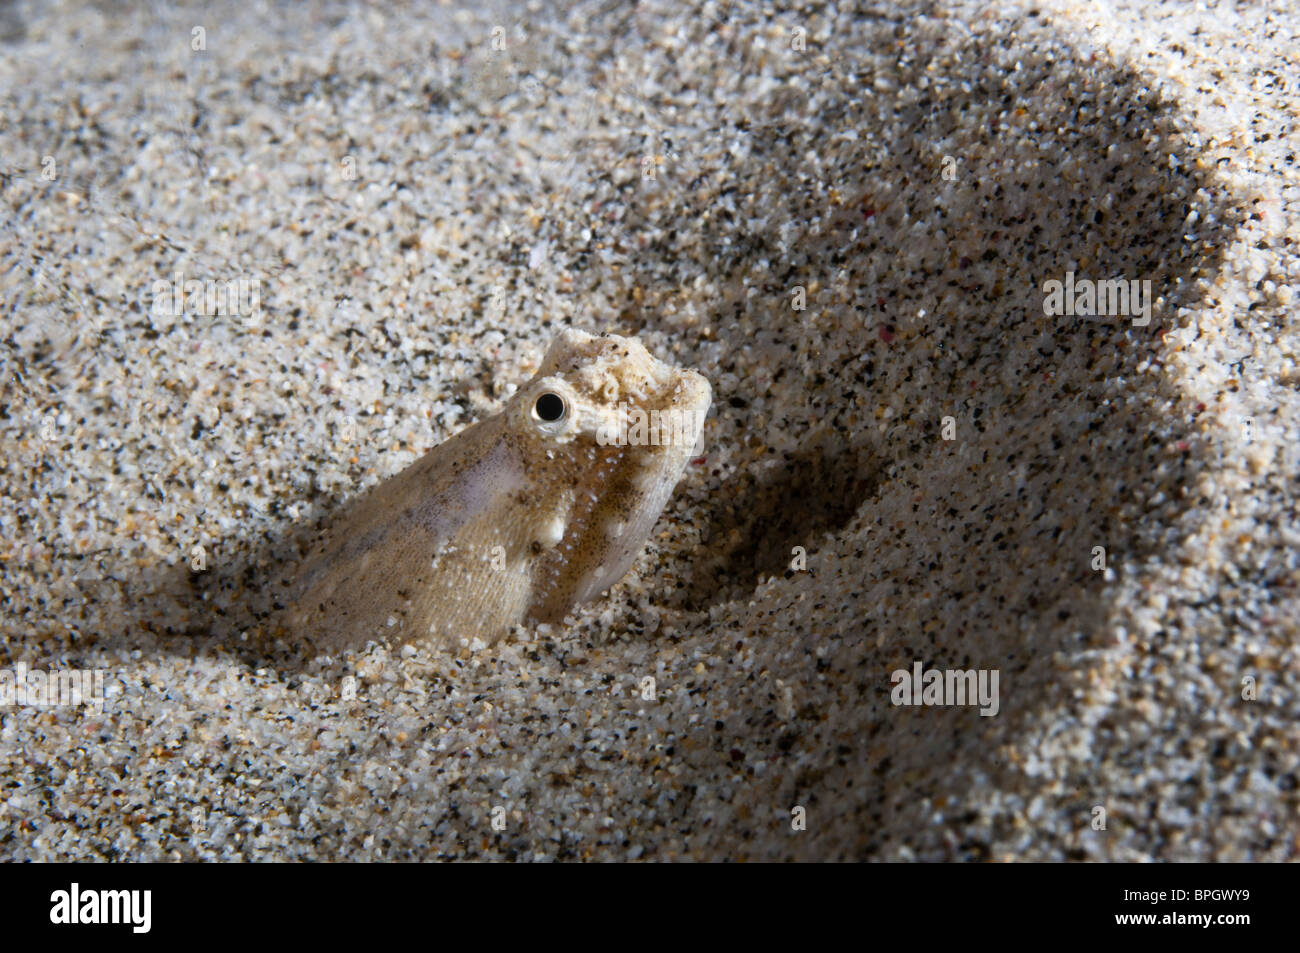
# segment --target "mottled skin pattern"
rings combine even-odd
[[[501,414],[468,427],[354,502],[322,532],[289,584],[287,626],[324,649],[358,647],[375,638],[399,642],[430,640],[452,647],[476,638],[491,642],[519,621],[559,622],[571,607],[591,599],[621,579],[641,550],[692,453],[712,395],[707,381],[695,371],[676,369],[657,360],[635,339],[565,330],[554,340],[536,376],[510,399]],[[674,413],[693,424],[666,445],[645,445],[638,438],[611,441],[627,408]]]

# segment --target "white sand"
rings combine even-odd
[[[0,4],[0,451],[3,665],[104,670],[108,707],[0,710],[0,853],[4,858],[1295,859],[1299,845],[1297,652],[1300,225],[1300,4],[1199,7],[1176,3],[896,4],[772,14],[760,3],[541,6],[228,5],[205,14],[106,3]],[[450,654],[403,648],[331,660],[265,635],[266,583],[298,530],[494,408],[564,325],[637,334],[656,355],[705,372],[716,392],[705,461],[691,469],[632,576],[568,625]],[[1001,709],[892,706],[889,674],[918,660],[928,667],[998,670]],[[1043,283],[1066,276],[1150,280],[1158,301],[1146,328],[1123,316],[1044,316]],[[154,281],[259,279],[262,318],[150,314]],[[793,546],[806,547],[808,572],[787,572]]]

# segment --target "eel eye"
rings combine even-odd
[[[563,397],[556,393],[548,391],[541,394],[536,399],[533,410],[535,417],[544,423],[554,424],[560,422],[567,416],[568,410],[567,404]]]

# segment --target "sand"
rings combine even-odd
[[[1297,857],[1300,334],[1299,4],[1094,3],[688,4],[213,4],[204,12],[106,2],[0,4],[0,619],[4,670],[101,672],[105,703],[0,707],[0,856],[6,859],[1031,860],[1285,860]],[[392,645],[332,658],[270,630],[268,582],[313,522],[485,414],[531,374],[557,327],[636,334],[656,356],[704,372],[716,394],[703,448],[625,582],[561,626],[520,628],[500,643],[445,651]],[[998,674],[997,713],[962,705],[894,705],[892,673],[915,666]],[[1149,280],[1148,313],[1045,314],[1048,281]],[[159,291],[190,280],[256,288],[257,307],[162,313]]]

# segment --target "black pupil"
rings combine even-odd
[[[561,397],[553,393],[544,393],[537,399],[535,410],[538,417],[545,422],[553,422],[562,418],[564,414],[564,402]]]

